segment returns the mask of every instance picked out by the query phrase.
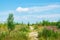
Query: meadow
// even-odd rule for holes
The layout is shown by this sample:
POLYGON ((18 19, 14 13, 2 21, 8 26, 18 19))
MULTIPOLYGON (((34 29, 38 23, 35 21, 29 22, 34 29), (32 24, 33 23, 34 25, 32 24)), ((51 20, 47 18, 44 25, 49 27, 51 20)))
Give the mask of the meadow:
POLYGON ((44 20, 41 22, 37 22, 33 24, 30 24, 29 22, 26 24, 22 22, 23 23, 18 23, 14 22, 14 19, 13 14, 9 14, 8 19, 7 17, 7 22, 5 23, 0 23, 0 40, 60 40, 60 20, 56 22, 51 22, 44 20))

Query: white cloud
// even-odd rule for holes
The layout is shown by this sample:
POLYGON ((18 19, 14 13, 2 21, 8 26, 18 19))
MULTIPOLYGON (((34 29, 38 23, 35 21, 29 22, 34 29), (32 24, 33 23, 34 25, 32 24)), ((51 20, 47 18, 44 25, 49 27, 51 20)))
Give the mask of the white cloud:
POLYGON ((31 13, 36 12, 40 12, 50 10, 58 8, 60 8, 60 5, 48 5, 46 6, 37 6, 25 8, 19 7, 16 9, 16 11, 21 12, 30 12, 31 13))
POLYGON ((60 5, 47 5, 49 6, 45 6, 33 7, 29 8, 31 9, 31 12, 40 12, 50 10, 58 8, 60 8, 60 5))
POLYGON ((19 7, 15 10, 17 11, 20 12, 25 12, 29 10, 29 8, 25 8, 19 7))

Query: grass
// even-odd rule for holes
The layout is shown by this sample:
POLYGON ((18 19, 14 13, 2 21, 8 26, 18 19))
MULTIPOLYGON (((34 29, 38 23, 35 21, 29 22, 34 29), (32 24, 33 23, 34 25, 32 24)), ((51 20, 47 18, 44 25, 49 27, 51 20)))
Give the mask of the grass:
MULTIPOLYGON (((51 30, 48 30, 46 29, 47 27, 44 27, 44 26, 37 26, 37 28, 35 28, 36 26, 33 26, 33 28, 35 28, 34 30, 30 31, 29 27, 27 25, 24 26, 23 25, 16 25, 15 29, 13 30, 9 33, 7 26, 2 26, 0 27, 0 40, 31 40, 29 39, 29 35, 28 34, 31 32, 35 30, 36 32, 38 32, 38 37, 37 38, 38 38, 38 40, 59 40, 60 39, 60 32, 59 32, 59 29, 57 29, 57 32, 53 32, 53 29, 52 29, 52 31, 51 30)), ((52 28, 53 28, 53 27, 52 28)))

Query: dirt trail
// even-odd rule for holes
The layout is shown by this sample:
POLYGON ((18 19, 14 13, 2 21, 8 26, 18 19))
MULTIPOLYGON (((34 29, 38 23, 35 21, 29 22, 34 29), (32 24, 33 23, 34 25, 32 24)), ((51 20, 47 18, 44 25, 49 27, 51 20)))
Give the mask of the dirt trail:
POLYGON ((29 34, 29 40, 38 40, 37 36, 38 38, 38 32, 37 32, 32 29, 34 29, 31 25, 30 28, 31 32, 29 34))

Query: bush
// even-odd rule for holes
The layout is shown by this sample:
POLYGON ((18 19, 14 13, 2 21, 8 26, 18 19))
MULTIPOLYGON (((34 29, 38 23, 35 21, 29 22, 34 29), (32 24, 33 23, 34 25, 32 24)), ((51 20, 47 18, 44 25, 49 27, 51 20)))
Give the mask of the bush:
POLYGON ((28 26, 24 25, 26 26, 21 26, 19 31, 27 32, 31 31, 29 29, 29 26, 28 26))
POLYGON ((51 38, 49 39, 54 38, 55 39, 56 38, 57 40, 58 36, 58 32, 50 28, 51 29, 43 28, 45 29, 41 32, 38 32, 38 37, 41 38, 42 37, 46 39, 47 40, 47 38, 51 38))

